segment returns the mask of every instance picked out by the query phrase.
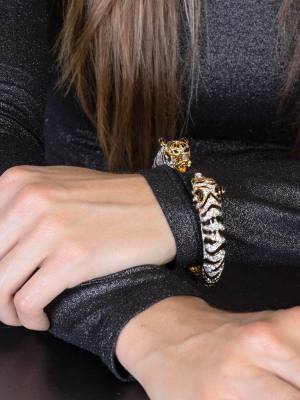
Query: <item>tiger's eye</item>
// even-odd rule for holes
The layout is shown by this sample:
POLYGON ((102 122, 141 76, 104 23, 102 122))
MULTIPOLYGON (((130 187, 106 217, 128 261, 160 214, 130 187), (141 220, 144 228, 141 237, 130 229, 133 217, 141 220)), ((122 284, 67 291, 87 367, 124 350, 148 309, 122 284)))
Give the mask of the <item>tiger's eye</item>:
POLYGON ((220 197, 225 194, 225 189, 221 186, 217 186, 215 189, 216 194, 220 197))
POLYGON ((202 190, 199 189, 195 191, 195 195, 198 197, 198 201, 202 201, 203 199, 203 194, 202 190))

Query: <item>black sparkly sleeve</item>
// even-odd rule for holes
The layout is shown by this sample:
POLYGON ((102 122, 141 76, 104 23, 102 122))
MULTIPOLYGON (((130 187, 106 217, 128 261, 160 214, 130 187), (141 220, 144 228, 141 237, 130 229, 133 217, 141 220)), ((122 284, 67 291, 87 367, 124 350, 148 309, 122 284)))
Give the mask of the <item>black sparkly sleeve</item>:
POLYGON ((202 264, 202 245, 200 220, 192 200, 192 193, 191 179, 196 171, 214 179, 217 183, 225 188, 225 193, 222 199, 222 207, 225 230, 226 248, 224 275, 228 273, 232 264, 257 268, 257 266, 276 266, 285 265, 299 267, 300 199, 299 192, 300 182, 300 159, 290 159, 288 155, 289 148, 288 144, 210 140, 191 140, 191 148, 193 164, 193 170, 184 174, 166 166, 138 171, 146 178, 164 213, 175 238, 177 246, 177 254, 175 262, 170 264, 170 268, 185 269, 189 266, 202 264))
MULTIPOLYGON (((46 310, 51 320, 51 331, 54 335, 99 355, 112 372, 122 380, 134 379, 115 361, 114 350, 116 341, 121 330, 131 318, 157 302, 171 296, 193 296, 200 297, 214 307, 235 312, 246 312, 293 307, 300 304, 298 283, 300 278, 299 258, 300 206, 300 165, 299 160, 287 160, 281 150, 274 146, 263 148, 262 144, 224 143, 209 143, 209 149, 204 142, 195 147, 196 153, 194 167, 208 177, 212 177, 227 190, 222 200, 226 239, 226 249, 225 268, 219 283, 211 287, 194 286, 177 275, 178 272, 166 267, 149 265, 136 267, 82 284, 75 288, 66 291, 54 300, 46 310)), ((193 252, 192 243, 196 243, 198 221, 193 212, 191 195, 186 185, 188 176, 179 176, 172 170, 162 168, 143 172, 165 212, 170 214, 169 220, 175 234, 182 233, 187 240, 179 249, 182 262, 192 260, 184 244, 193 252)))
POLYGON ((199 291, 194 287, 174 274, 165 266, 144 265, 119 272, 102 278, 98 278, 80 285, 72 289, 67 290, 60 295, 47 307, 46 311, 51 321, 50 333, 68 342, 90 351, 99 356, 112 372, 120 379, 124 381, 130 381, 134 378, 117 362, 114 352, 116 342, 120 332, 129 320, 152 305, 166 298, 173 296, 193 296, 200 297, 199 291))
MULTIPOLYGON (((18 165, 45 165, 43 131, 45 103, 47 83, 47 60, 48 56, 47 19, 49 2, 42 0, 0 0, 0 169, 0 175, 9 168, 18 165)), ((169 272, 167 268, 152 266, 141 266, 80 285, 61 294, 46 308, 51 322, 51 332, 56 336, 99 355, 105 363, 121 380, 133 380, 116 361, 114 355, 115 344, 120 331, 130 319, 153 304, 170 296, 183 295, 199 295, 196 289, 169 272)))
MULTIPOLYGON (((114 356, 115 345, 120 332, 129 320, 152 305, 166 298, 173 296, 191 296, 202 297, 203 293, 185 276, 179 275, 170 269, 170 265, 166 266, 145 265, 133 268, 111 275, 84 283, 70 290, 66 291, 54 300, 46 310, 51 322, 50 332, 56 336, 66 341, 88 350, 99 356, 112 372, 121 380, 128 381, 134 379, 118 363, 114 356)), ((160 167, 153 170, 143 172, 147 177, 165 213, 177 240, 178 251, 174 269, 181 268, 198 259, 201 249, 198 242, 200 234, 197 216, 191 200, 190 194, 183 179, 175 174, 167 167, 160 167)))
POLYGON ((44 153, 43 130, 46 89, 47 63, 47 25, 45 1, 41 0, 16 0, 10 1, 0 0, 0 138, 0 174, 12 166, 25 164, 40 165, 45 165, 44 153))
POLYGON ((192 201, 191 189, 186 178, 186 175, 167 166, 160 166, 153 169, 142 170, 137 171, 144 176, 156 197, 163 211, 176 241, 177 252, 175 260, 171 262, 168 266, 173 269, 186 269, 191 266, 195 266, 201 264, 203 256, 203 250, 199 217, 192 201))

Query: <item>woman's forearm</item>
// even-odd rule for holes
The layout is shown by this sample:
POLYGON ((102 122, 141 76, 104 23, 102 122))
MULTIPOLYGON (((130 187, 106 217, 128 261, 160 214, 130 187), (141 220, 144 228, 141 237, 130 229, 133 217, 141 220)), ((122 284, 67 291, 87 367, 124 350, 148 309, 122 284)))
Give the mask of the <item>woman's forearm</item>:
POLYGON ((163 266, 145 265, 123 271, 87 282, 64 292, 46 307, 46 312, 51 322, 50 332, 56 336, 100 356, 103 361, 120 380, 133 380, 128 371, 118 369, 119 365, 116 361, 115 350, 118 337, 123 328, 136 316, 158 302, 162 304, 164 299, 175 296, 200 296, 198 290, 172 273, 169 269, 163 266))
POLYGON ((140 265, 164 265, 176 256, 176 246, 174 238, 162 211, 145 179, 139 174, 110 174, 83 168, 61 166, 45 167, 19 166, 8 170, 0 177, 0 187, 2 195, 0 202, 0 305, 0 321, 10 325, 22 325, 30 329, 43 330, 48 329, 49 321, 42 309, 63 291, 87 281, 140 265))

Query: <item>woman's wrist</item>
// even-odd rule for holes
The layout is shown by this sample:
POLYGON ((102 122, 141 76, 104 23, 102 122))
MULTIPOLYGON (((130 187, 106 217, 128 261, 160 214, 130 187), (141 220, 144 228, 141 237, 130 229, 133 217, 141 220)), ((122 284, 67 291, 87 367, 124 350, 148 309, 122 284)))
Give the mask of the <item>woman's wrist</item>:
POLYGON ((284 399, 300 399, 299 361, 300 357, 299 343, 300 333, 300 308, 276 311, 267 311, 248 313, 232 313, 214 309, 198 298, 186 297, 165 299, 134 319, 126 326, 120 336, 117 348, 117 353, 123 366, 141 383, 150 398, 154 400, 193 399, 197 400, 208 399, 220 400, 226 398, 251 400, 256 398, 277 400, 284 399))
POLYGON ((199 333, 199 323, 203 314, 212 309, 205 301, 197 297, 189 296, 174 296, 163 300, 153 305, 129 321, 119 335, 116 345, 116 355, 119 361, 127 371, 137 379, 142 385, 145 375, 147 374, 146 369, 149 360, 153 354, 153 350, 164 346, 164 343, 170 345, 175 345, 187 340, 187 338, 195 336, 199 333))
POLYGON ((182 174, 164 165, 153 169, 142 170, 138 171, 146 179, 156 198, 165 216, 174 237, 176 244, 176 257, 171 266, 176 269, 186 269, 190 266, 199 265, 203 258, 201 233, 198 213, 193 204, 191 190, 186 187, 185 183, 181 177, 182 174))

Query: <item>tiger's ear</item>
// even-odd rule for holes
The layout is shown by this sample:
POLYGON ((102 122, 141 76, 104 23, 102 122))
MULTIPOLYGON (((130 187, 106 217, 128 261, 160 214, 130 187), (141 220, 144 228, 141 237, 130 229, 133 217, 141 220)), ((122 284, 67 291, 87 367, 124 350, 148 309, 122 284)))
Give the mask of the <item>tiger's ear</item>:
POLYGON ((161 137, 158 141, 161 146, 162 147, 167 145, 167 141, 164 139, 162 138, 161 137))

